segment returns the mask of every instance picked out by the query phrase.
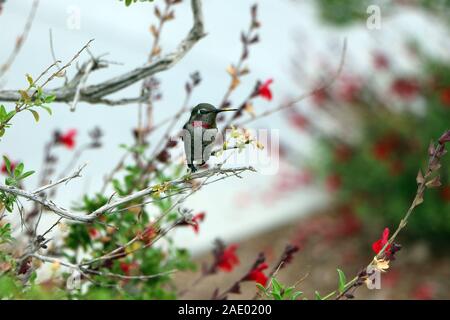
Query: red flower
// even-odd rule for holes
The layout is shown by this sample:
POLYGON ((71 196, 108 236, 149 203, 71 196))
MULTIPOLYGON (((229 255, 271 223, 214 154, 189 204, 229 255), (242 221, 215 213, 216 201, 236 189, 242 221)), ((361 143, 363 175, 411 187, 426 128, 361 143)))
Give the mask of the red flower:
POLYGON ((326 90, 322 88, 314 91, 312 97, 313 101, 316 106, 321 106, 325 103, 328 98, 328 94, 326 90))
POLYGON ((341 186, 342 184, 342 180, 340 176, 336 174, 331 174, 333 175, 329 175, 326 179, 326 182, 325 182, 327 190, 330 192, 334 192, 338 190, 341 186))
POLYGON ((335 148, 334 153, 334 157, 337 162, 346 162, 350 159, 352 155, 352 151, 350 147, 344 144, 340 144, 335 148))
POLYGON ((450 107, 450 87, 448 87, 441 91, 440 96, 441 101, 446 107, 450 107))
POLYGON ((379 70, 388 69, 389 67, 389 60, 385 54, 378 52, 374 54, 373 58, 373 62, 376 69, 379 70))
POLYGON ((303 130, 309 125, 309 121, 307 117, 296 111, 292 111, 288 117, 289 122, 296 128, 303 130))
POLYGON ((413 298, 419 300, 431 300, 433 297, 435 293, 434 287, 430 284, 428 283, 424 283, 426 284, 422 284, 415 288, 413 292, 412 293, 413 298))
POLYGON ((441 187, 440 195, 442 200, 446 202, 450 202, 450 186, 446 186, 442 188, 441 187))
MULTIPOLYGON (((389 235, 389 228, 385 228, 382 234, 382 235, 381 239, 378 240, 372 244, 372 248, 373 250, 377 255, 381 251, 384 246, 388 241, 389 235)), ((390 244, 386 246, 385 252, 386 254, 390 254, 390 249, 391 245, 390 244)))
MULTIPOLYGON (((11 172, 14 172, 15 167, 18 165, 18 162, 14 161, 10 161, 10 168, 11 172)), ((0 170, 2 174, 8 174, 7 167, 6 168, 6 164, 4 161, 3 163, 0 170)))
POLYGON ((393 176, 397 176, 403 172, 404 168, 404 166, 402 162, 398 160, 394 160, 390 165, 389 167, 389 171, 392 177, 393 176))
POLYGON ((138 235, 141 240, 146 244, 150 244, 151 242, 155 237, 158 233, 158 231, 152 226, 154 225, 151 225, 146 228, 145 228, 143 232, 138 235))
POLYGON ((93 228, 89 228, 88 230, 89 236, 90 234, 91 239, 96 239, 100 236, 100 232, 97 229, 93 228))
POLYGON ((239 260, 235 252, 238 247, 238 245, 237 244, 233 244, 226 248, 225 248, 222 254, 219 259, 218 266, 218 267, 224 271, 229 272, 233 270, 234 266, 239 264, 239 260))
POLYGON ((273 82, 273 79, 269 79, 260 85, 257 91, 257 95, 267 100, 272 100, 272 93, 269 87, 273 82))
POLYGON ((61 144, 67 147, 67 148, 72 149, 75 147, 75 137, 77 134, 77 130, 75 129, 69 129, 65 134, 61 134, 57 136, 57 143, 61 144))
POLYGON ((124 274, 128 275, 134 270, 138 267, 137 263, 133 262, 134 263, 120 262, 120 268, 124 273, 124 274))
POLYGON ((405 100, 410 100, 415 97, 418 93, 420 88, 418 83, 415 79, 399 78, 398 77, 391 85, 391 91, 395 94, 401 98, 405 100))
POLYGON ((391 153, 392 149, 391 147, 385 144, 377 142, 373 147, 372 153, 377 160, 386 160, 391 153))
POLYGON ((195 232, 198 233, 199 231, 199 222, 201 222, 203 221, 205 217, 205 213, 203 212, 196 214, 192 219, 192 223, 191 225, 195 232))
POLYGON ((264 286, 266 286, 267 280, 268 282, 268 277, 262 271, 268 268, 268 264, 266 263, 261 263, 253 269, 245 276, 244 281, 254 281, 264 286))
POLYGON ((341 100, 347 103, 351 103, 356 101, 361 91, 361 80, 356 77, 346 76, 348 77, 343 78, 343 83, 338 92, 338 95, 341 100))
POLYGON ((391 271, 383 275, 383 285, 388 287, 393 288, 397 285, 400 279, 401 274, 399 271, 395 270, 391 270, 391 271))
POLYGON ((339 208, 339 212, 341 216, 337 224, 332 228, 336 228, 337 233, 338 237, 345 236, 349 236, 353 235, 361 230, 361 221, 356 215, 351 206, 347 205, 344 205, 339 208))
POLYGON ((399 142, 397 137, 393 135, 388 135, 378 140, 373 147, 372 152, 375 158, 380 161, 387 160, 399 145, 399 142))

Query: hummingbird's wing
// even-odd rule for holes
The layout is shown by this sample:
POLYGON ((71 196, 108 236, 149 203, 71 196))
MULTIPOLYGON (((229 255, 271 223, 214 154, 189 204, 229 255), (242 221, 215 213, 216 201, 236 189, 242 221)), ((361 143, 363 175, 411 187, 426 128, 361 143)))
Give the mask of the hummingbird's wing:
POLYGON ((205 129, 203 133, 202 150, 202 154, 203 154, 202 158, 202 162, 204 162, 208 161, 211 155, 212 150, 215 144, 216 136, 217 138, 218 129, 216 128, 211 128, 209 129, 205 129))
POLYGON ((193 159, 192 158, 193 152, 192 148, 193 142, 191 138, 191 132, 193 132, 194 127, 188 123, 186 123, 183 127, 182 133, 181 136, 182 140, 184 143, 184 147, 187 163, 187 164, 191 164, 193 163, 193 159))
POLYGON ((210 157, 218 131, 218 128, 210 128, 206 129, 202 127, 194 127, 191 123, 187 122, 183 127, 182 138, 184 143, 184 147, 186 158, 188 164, 201 163, 207 162, 210 157))
POLYGON ((184 140, 184 133, 186 129, 187 131, 187 127, 188 123, 185 123, 183 127, 182 126, 182 131, 181 138, 183 142, 184 140))

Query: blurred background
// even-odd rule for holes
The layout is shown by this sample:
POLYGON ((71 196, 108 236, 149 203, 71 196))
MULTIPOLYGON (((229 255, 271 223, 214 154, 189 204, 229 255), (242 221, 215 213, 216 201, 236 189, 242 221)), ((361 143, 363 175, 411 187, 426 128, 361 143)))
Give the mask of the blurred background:
MULTIPOLYGON (((339 64, 343 42, 347 39, 347 49, 343 69, 332 86, 298 103, 293 108, 253 121, 249 128, 277 130, 279 138, 279 160, 274 164, 275 170, 266 170, 259 159, 238 158, 227 165, 250 164, 261 172, 242 175, 244 180, 230 179, 212 184, 189 199, 186 205, 199 212, 206 212, 199 234, 183 229, 175 230, 174 241, 194 253, 198 262, 209 261, 214 239, 221 238, 227 243, 237 243, 240 265, 231 273, 214 275, 185 294, 190 298, 209 298, 214 287, 225 287, 253 261, 257 252, 263 251, 270 262, 276 261, 287 242, 300 247, 291 266, 279 274, 284 283, 292 283, 302 279, 302 291, 331 291, 336 285, 335 268, 339 267, 348 274, 356 274, 373 256, 371 247, 386 226, 393 232, 415 195, 417 170, 426 166, 428 144, 449 127, 450 111, 450 5, 449 1, 404 0, 400 1, 322 0, 257 0, 261 25, 258 43, 251 48, 247 64, 250 71, 235 91, 230 104, 236 104, 245 98, 257 80, 273 79, 271 101, 260 99, 254 102, 252 112, 258 114, 289 101, 334 76, 339 64)), ((126 8, 121 1, 60 1, 40 0, 32 27, 12 66, 0 79, 1 89, 16 89, 26 85, 25 73, 37 75, 53 61, 50 46, 50 29, 56 57, 65 62, 90 39, 95 38, 90 50, 97 55, 107 53, 107 58, 118 63, 89 77, 88 83, 95 83, 140 65, 146 61, 151 45, 149 27, 154 19, 152 3, 138 3, 126 8)), ((51 140, 55 130, 77 129, 76 144, 81 146, 89 141, 89 131, 98 126, 104 133, 102 149, 85 151, 76 160, 78 164, 89 162, 82 179, 73 181, 58 194, 58 203, 71 206, 86 193, 97 192, 102 186, 104 176, 112 170, 122 155, 120 144, 131 144, 138 115, 137 105, 109 106, 80 103, 74 113, 67 104, 54 104, 52 117, 43 115, 36 125, 31 115, 18 118, 0 145, 0 153, 14 160, 26 160, 27 169, 41 170, 46 142, 51 140)), ((389 273, 382 278, 382 290, 360 290, 360 298, 446 299, 450 297, 450 170, 444 157, 441 188, 430 190, 398 239, 403 248, 389 273)), ((203 102, 219 104, 229 82, 228 66, 239 60, 241 31, 247 29, 250 19, 250 8, 256 1, 238 0, 228 1, 206 0, 204 4, 206 36, 175 67, 158 75, 162 96, 153 110, 156 124, 177 112, 185 94, 185 82, 195 70, 201 74, 202 81, 192 94, 191 105, 203 102)), ((29 16, 33 1, 1 1, 0 24, 2 44, 0 64, 8 59, 29 16)), ((192 26, 188 1, 176 7, 176 19, 168 25, 160 44, 164 51, 173 49, 192 26)), ((68 166, 76 150, 60 149, 57 171, 68 166)), ((116 94, 116 98, 138 95, 141 86, 135 85, 116 94)), ((177 275, 176 280, 181 287, 196 277, 189 272, 177 275)), ((164 133, 163 129, 152 137, 157 142, 164 133)), ((251 283, 242 293, 251 297, 251 283)), ((28 182, 32 189, 38 181, 34 178, 28 182)), ((180 129, 188 114, 178 120, 180 129)))

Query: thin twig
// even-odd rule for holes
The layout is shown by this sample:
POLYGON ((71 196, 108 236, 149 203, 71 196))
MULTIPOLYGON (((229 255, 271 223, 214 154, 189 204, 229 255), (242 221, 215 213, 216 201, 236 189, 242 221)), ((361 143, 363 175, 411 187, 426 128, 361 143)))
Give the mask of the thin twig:
POLYGON ((327 79, 324 84, 308 92, 301 95, 289 102, 272 109, 270 109, 252 118, 243 121, 235 125, 240 127, 258 119, 265 117, 277 112, 290 108, 294 106, 301 101, 307 98, 312 96, 318 92, 328 89, 336 80, 342 72, 344 65, 346 55, 347 47, 347 39, 344 39, 344 41, 339 64, 335 74, 330 78, 327 79))
POLYGON ((87 164, 83 164, 78 170, 71 175, 67 177, 62 178, 54 182, 41 187, 37 189, 32 192, 34 194, 38 194, 45 190, 52 188, 60 184, 69 182, 71 180, 78 177, 81 177, 81 171, 85 168, 87 164))
POLYGON ((17 39, 13 50, 8 58, 4 64, 0 68, 0 78, 2 78, 11 67, 22 48, 27 38, 32 26, 36 13, 39 4, 39 0, 34 0, 31 7, 30 12, 26 21, 26 23, 21 35, 17 39))

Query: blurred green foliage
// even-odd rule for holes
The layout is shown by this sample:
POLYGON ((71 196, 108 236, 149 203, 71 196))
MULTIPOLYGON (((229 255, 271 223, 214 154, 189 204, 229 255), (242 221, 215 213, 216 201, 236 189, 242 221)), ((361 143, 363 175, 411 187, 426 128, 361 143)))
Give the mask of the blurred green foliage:
MULTIPOLYGON (((368 17, 372 12, 367 12, 368 7, 372 5, 376 5, 380 7, 382 17, 386 17, 388 14, 392 13, 394 9, 401 9, 401 6, 395 6, 398 4, 402 4, 402 1, 388 0, 390 1, 357 0, 318 0, 314 2, 318 5, 320 17, 326 22, 331 24, 340 26, 347 25, 354 22, 365 22, 368 17)), ((409 7, 414 6, 425 9, 431 13, 446 17, 446 21, 450 21, 450 0, 418 0, 416 1, 404 1, 405 7, 409 7)))
MULTIPOLYGON (((419 169, 425 169, 428 158, 428 148, 432 139, 437 140, 445 130, 450 129, 450 65, 447 63, 427 60, 423 62, 424 68, 420 76, 408 80, 394 76, 389 92, 384 96, 374 91, 369 80, 354 99, 349 104, 363 125, 361 142, 352 146, 329 139, 322 139, 320 152, 321 164, 327 173, 339 177, 339 187, 336 191, 336 195, 339 200, 352 206, 366 221, 368 226, 383 224, 391 228, 395 228, 411 204, 417 189, 415 180, 419 169), (387 106, 385 96, 401 94, 405 107, 423 100, 424 112, 414 112, 408 107, 403 112, 393 111, 392 105, 387 106), (405 97, 406 92, 414 97, 405 97)), ((418 239, 427 240, 435 246, 445 248, 450 243, 450 159, 447 154, 442 160, 441 179, 443 185, 439 188, 427 190, 424 203, 419 206, 408 223, 408 231, 405 235, 418 239)))
MULTIPOLYGON (((150 223, 150 213, 139 206, 145 199, 139 199, 132 203, 127 203, 114 209, 114 211, 101 217, 99 221, 91 224, 72 223, 63 238, 65 245, 59 249, 60 258, 74 264, 79 263, 79 253, 87 254, 93 258, 99 257, 117 248, 119 244, 127 243, 137 235, 141 234, 140 240, 125 248, 121 256, 91 264, 88 268, 101 274, 89 274, 89 281, 82 276, 80 288, 67 288, 67 281, 73 270, 58 266, 50 280, 35 284, 35 270, 24 287, 18 272, 19 267, 10 250, 0 250, 0 298, 15 299, 176 299, 176 290, 172 284, 172 275, 168 274, 148 279, 123 279, 109 276, 108 273, 129 276, 152 275, 177 270, 195 270, 196 266, 192 261, 186 249, 176 247, 169 236, 164 236, 164 243, 142 248, 157 235, 160 228, 175 221, 181 214, 175 210, 171 211, 173 203, 172 197, 163 199, 156 192, 151 199, 153 204, 152 215, 164 213, 164 218, 157 223, 150 223)), ((126 173, 123 178, 114 181, 116 193, 132 193, 139 186, 138 182, 144 174, 141 168, 131 165, 125 168, 126 173)), ((92 197, 86 196, 75 210, 90 213, 108 202, 108 198, 98 194, 92 197)), ((0 227, 0 246, 13 242, 10 224, 5 224, 0 227)), ((159 175, 152 180, 156 183, 165 181, 172 177, 159 175)), ((180 175, 181 166, 174 166, 172 174, 180 175)), ((177 192, 176 188, 170 192, 177 192)))

